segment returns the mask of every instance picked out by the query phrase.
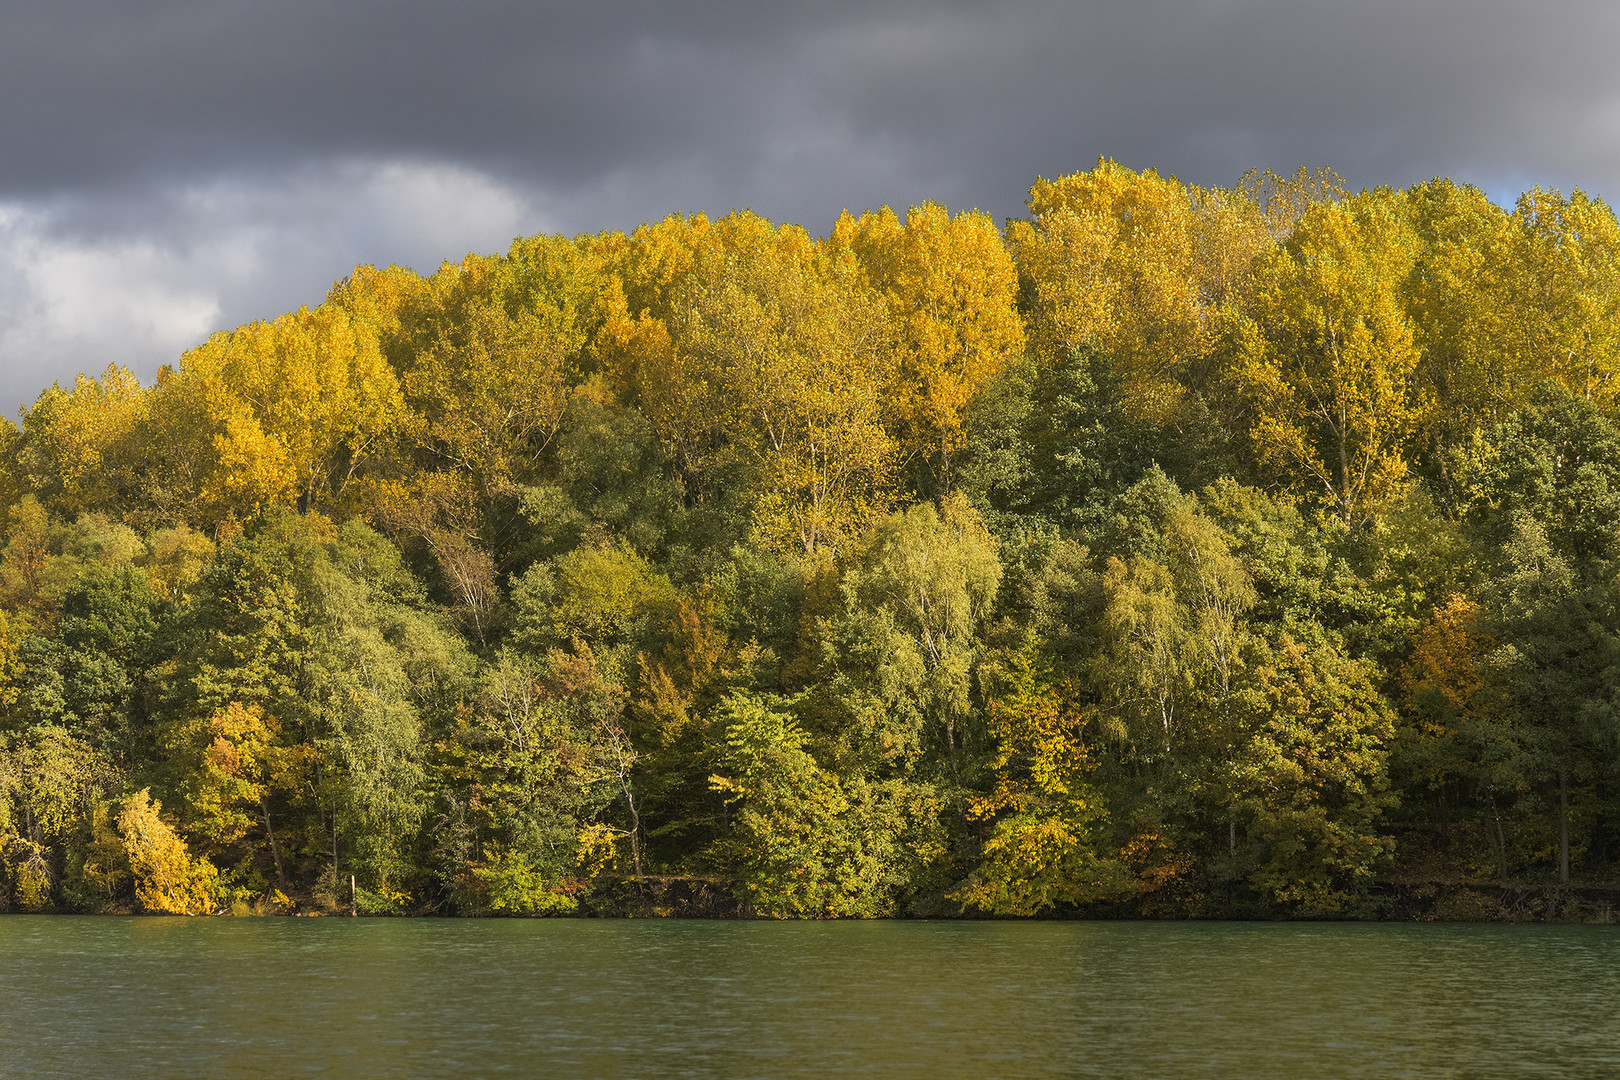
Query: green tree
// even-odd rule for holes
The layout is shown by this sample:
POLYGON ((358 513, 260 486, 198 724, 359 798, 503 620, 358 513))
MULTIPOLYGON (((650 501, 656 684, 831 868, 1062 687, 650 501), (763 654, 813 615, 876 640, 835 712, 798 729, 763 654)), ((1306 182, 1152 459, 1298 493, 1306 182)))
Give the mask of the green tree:
POLYGON ((947 497, 938 508, 926 503, 893 515, 865 537, 843 566, 839 586, 841 605, 836 621, 823 628, 823 668, 848 674, 832 679, 825 689, 843 699, 821 723, 839 726, 849 762, 864 761, 866 768, 914 762, 928 742, 942 737, 952 775, 959 775, 958 732, 976 713, 973 699, 974 673, 983 651, 983 634, 1002 576, 995 542, 965 498, 958 494, 947 497))
POLYGON ((1392 842, 1379 831, 1380 817, 1398 798, 1389 790, 1388 758, 1395 731, 1395 714, 1378 690, 1376 667, 1347 655, 1325 637, 1303 626, 1280 632, 1262 647, 1234 699, 1249 737, 1230 769, 1247 840, 1257 848, 1250 883, 1277 901, 1308 913, 1344 912, 1392 850, 1392 842))
POLYGON ((983 861, 955 897, 965 904, 992 914, 1029 916, 1057 906, 1117 899, 1129 892, 1128 874, 1120 861, 1107 855, 1108 814, 1105 800, 1090 778, 1095 764, 1086 736, 1087 717, 1072 699, 1068 699, 1037 671, 1027 655, 1016 656, 1009 692, 991 701, 990 726, 998 745, 992 767, 996 783, 990 794, 970 801, 969 817, 994 820, 993 831, 984 844, 983 861))
POLYGON ((437 831, 439 874, 452 883, 451 895, 463 913, 547 914, 574 910, 580 835, 615 796, 594 763, 602 748, 596 745, 595 714, 602 692, 570 678, 579 668, 557 654, 539 660, 506 651, 483 674, 482 684, 470 708, 459 711, 452 740, 442 745, 439 785, 444 805, 437 831))
POLYGON ((897 783, 873 784, 859 779, 845 783, 821 769, 806 750, 806 736, 792 715, 792 701, 738 692, 721 703, 726 749, 713 783, 734 805, 735 834, 721 854, 739 870, 742 890, 755 913, 775 917, 873 917, 889 915, 932 860, 944 853, 937 822, 940 804, 930 791, 897 783))

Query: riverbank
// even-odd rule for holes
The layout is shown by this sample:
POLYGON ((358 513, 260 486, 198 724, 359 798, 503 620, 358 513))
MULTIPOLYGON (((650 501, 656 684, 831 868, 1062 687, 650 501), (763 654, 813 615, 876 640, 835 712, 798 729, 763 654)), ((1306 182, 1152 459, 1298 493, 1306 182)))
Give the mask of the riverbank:
MULTIPOLYGON (((1033 919, 1008 919, 965 912, 940 896, 894 915, 894 920, 1012 921, 1297 922, 1339 922, 1611 925, 1620 922, 1620 883, 1555 884, 1489 881, 1381 881, 1347 909, 1338 913, 1286 914, 1238 896, 1191 896, 1174 910, 1145 908, 1136 902, 1062 906, 1033 919)), ((734 882, 726 878, 668 875, 645 875, 598 879, 591 888, 574 896, 577 906, 572 912, 551 912, 548 917, 599 919, 692 919, 746 921, 761 919, 737 893, 734 882)), ((284 898, 282 903, 264 902, 215 911, 215 916, 435 918, 447 913, 433 910, 369 911, 361 907, 323 907, 311 898, 284 898)), ((141 913, 130 910, 109 910, 102 914, 125 916, 141 913)))

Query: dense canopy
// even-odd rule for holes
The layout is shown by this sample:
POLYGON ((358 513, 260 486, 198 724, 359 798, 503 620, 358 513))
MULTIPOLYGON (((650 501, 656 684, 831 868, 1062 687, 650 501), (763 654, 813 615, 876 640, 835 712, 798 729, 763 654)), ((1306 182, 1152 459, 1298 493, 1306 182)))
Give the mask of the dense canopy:
POLYGON ((1330 172, 1252 175, 1233 190, 1201 189, 1104 161, 1088 172, 1034 183, 1027 217, 1005 225, 933 204, 842 216, 825 239, 750 214, 675 216, 626 234, 536 237, 420 275, 360 266, 317 307, 216 335, 144 387, 124 368, 47 389, 0 441, 0 907, 25 911, 567 913, 648 880, 701 879, 759 915, 811 917, 1095 910, 1142 914, 1378 914, 1399 891, 1464 882, 1607 881, 1620 813, 1620 225, 1603 201, 1536 189, 1508 211, 1450 180, 1347 194, 1330 172))

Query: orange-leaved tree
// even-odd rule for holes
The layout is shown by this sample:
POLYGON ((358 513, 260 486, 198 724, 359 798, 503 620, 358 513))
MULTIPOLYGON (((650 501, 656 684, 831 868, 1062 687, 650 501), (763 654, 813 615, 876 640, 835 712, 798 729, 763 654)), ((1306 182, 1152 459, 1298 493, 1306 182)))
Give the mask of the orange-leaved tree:
POLYGON ((898 332, 899 363, 889 395, 895 426, 907 453, 925 460, 940 490, 950 490, 965 408, 983 386, 1024 349, 1024 330, 1016 310, 1017 279, 1008 251, 989 216, 972 210, 951 216, 944 206, 931 202, 910 208, 903 225, 891 209, 841 216, 827 242, 833 256, 852 254, 871 285, 883 296, 898 332))

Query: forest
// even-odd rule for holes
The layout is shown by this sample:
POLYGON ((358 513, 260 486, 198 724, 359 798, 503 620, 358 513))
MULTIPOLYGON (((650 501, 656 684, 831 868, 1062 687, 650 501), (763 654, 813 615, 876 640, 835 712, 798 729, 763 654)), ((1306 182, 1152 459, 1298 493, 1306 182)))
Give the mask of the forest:
POLYGON ((1451 180, 1349 193, 1329 170, 1250 174, 1231 189, 1202 188, 1104 160, 1092 170, 1033 183, 1025 216, 1004 222, 931 204, 842 215, 824 238, 747 213, 678 215, 625 232, 517 239, 504 255, 471 255, 432 274, 360 266, 317 306, 216 334, 145 384, 120 365, 45 390, 0 437, 0 911, 522 916, 592 912, 648 883, 697 882, 756 918, 1113 914, 1136 917, 1388 917, 1393 897, 1465 885, 1602 886, 1616 881, 1620 819, 1620 224, 1601 199, 1534 188, 1509 209, 1451 180))

